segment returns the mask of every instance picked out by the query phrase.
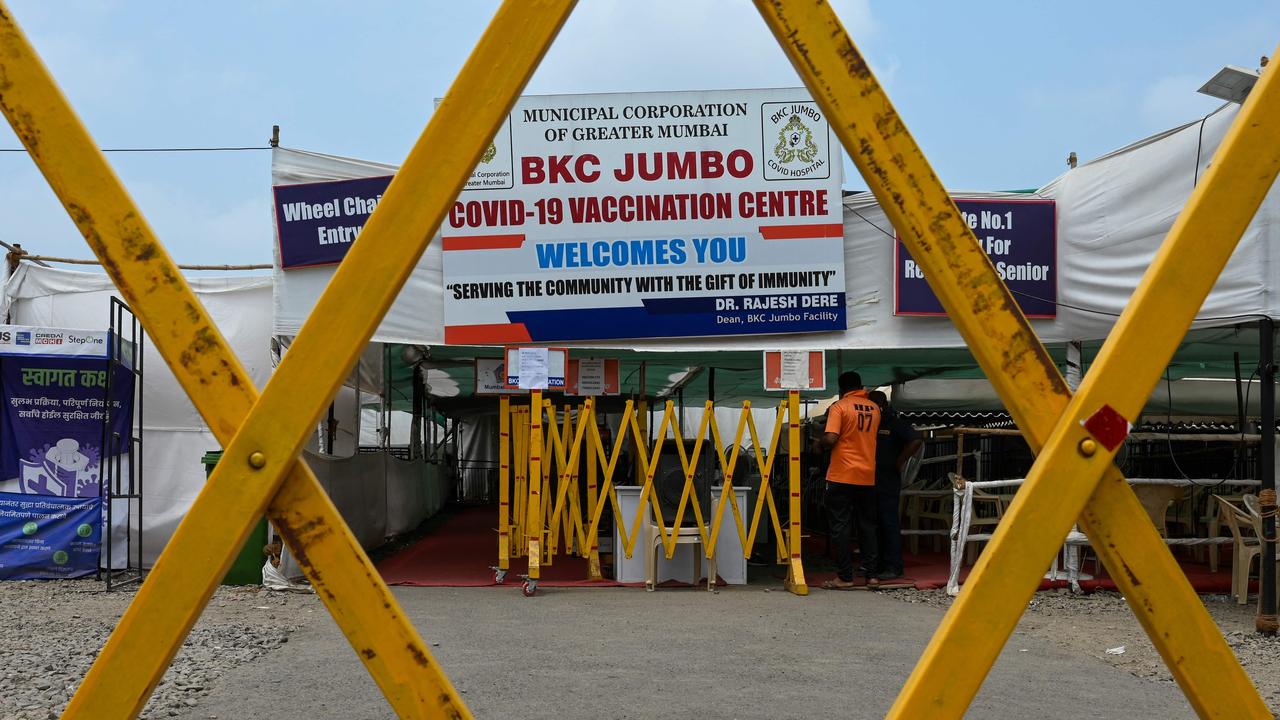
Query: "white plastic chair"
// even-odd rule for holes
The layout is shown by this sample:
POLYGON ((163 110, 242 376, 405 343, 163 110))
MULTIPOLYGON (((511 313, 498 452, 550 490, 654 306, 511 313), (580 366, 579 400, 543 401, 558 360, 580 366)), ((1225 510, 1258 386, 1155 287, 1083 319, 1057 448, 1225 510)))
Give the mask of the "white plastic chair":
MULTIPOLYGON (((1220 517, 1229 530, 1233 538, 1232 593, 1239 605, 1247 604, 1249 580, 1255 559, 1260 560, 1261 549, 1259 538, 1262 532, 1260 514, 1251 511, 1257 504, 1257 498, 1251 494, 1243 496, 1244 505, 1248 510, 1239 507, 1220 496, 1214 495, 1220 507, 1220 517)), ((1277 558, 1277 569, 1280 573, 1280 558, 1277 558)))
MULTIPOLYGON (((646 590, 651 592, 656 590, 657 578, 657 556, 664 548, 659 527, 650 515, 646 523, 646 590)), ((702 577, 702 559, 705 552, 701 547, 702 541, 698 528, 696 527, 665 528, 666 532, 676 534, 675 543, 677 547, 682 544, 693 544, 699 546, 693 554, 694 560, 694 584, 702 577)), ((708 560, 707 591, 714 591, 717 577, 717 565, 716 558, 713 554, 708 560)))
MULTIPOLYGON (((646 590, 651 592, 656 590, 657 578, 657 554, 664 549, 662 539, 663 535, 653 516, 652 507, 648 506, 645 514, 646 590)), ((693 544, 701 546, 694 551, 694 567, 693 582, 695 586, 702 575, 702 558, 706 551, 701 547, 702 539, 698 527, 695 525, 682 527, 665 527, 666 533, 675 535, 675 543, 677 547, 683 544, 693 544)), ((672 507, 680 496, 684 483, 683 475, 676 470, 665 474, 655 481, 654 491, 661 497, 664 491, 668 494, 672 507)), ((714 554, 708 561, 707 590, 714 591, 717 575, 717 564, 714 554)), ((709 517, 709 507, 702 509, 704 518, 709 517)), ((698 502, 696 496, 690 498, 691 502, 698 502)), ((664 522, 669 522, 675 518, 664 518, 664 522)), ((692 508, 686 508, 686 512, 692 512, 692 508)))

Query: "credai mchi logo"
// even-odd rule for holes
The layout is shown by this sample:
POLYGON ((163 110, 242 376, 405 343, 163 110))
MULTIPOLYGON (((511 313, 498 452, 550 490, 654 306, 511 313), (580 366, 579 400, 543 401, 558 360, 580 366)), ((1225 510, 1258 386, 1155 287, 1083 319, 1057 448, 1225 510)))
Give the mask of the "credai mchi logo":
POLYGON ((33 334, 33 344, 38 345, 62 345, 64 341, 63 333, 44 333, 38 332, 33 334))
POLYGON ((814 102, 793 102, 789 103, 761 103, 762 139, 765 160, 763 173, 766 180, 780 180, 825 179, 830 177, 830 145, 828 124, 814 102))

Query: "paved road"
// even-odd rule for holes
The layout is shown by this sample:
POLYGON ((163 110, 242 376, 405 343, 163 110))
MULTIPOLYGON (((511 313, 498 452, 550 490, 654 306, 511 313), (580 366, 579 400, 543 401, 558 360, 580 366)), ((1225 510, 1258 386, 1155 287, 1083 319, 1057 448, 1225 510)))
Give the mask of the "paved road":
MULTIPOLYGON (((708 718, 876 718, 884 715, 942 614, 938 609, 869 593, 814 590, 808 598, 797 598, 779 589, 733 588, 714 594, 685 589, 647 593, 633 589, 544 589, 537 598, 525 599, 513 588, 398 588, 395 593, 420 630, 477 718, 651 718, 677 716, 708 718)), ((235 669, 193 711, 193 718, 386 718, 394 715, 328 615, 317 611, 315 619, 264 660, 235 669)), ((1175 685, 1140 679, 1094 659, 1015 634, 968 715, 975 718, 1187 718, 1195 716, 1175 685)))

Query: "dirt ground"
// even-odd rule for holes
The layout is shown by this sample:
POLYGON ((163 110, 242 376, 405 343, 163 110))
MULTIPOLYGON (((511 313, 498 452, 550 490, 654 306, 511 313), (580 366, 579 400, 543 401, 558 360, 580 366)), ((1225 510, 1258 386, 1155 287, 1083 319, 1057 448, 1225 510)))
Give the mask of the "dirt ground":
MULTIPOLYGON (((942 590, 839 593, 814 589, 809 598, 797 598, 767 581, 714 594, 683 589, 650 593, 634 589, 548 589, 536 599, 522 599, 517 588, 398 588, 394 592, 477 717, 613 718, 700 711, 703 717, 882 717, 951 600, 942 590)), ((251 588, 220 588, 145 709, 143 717, 238 718, 390 717, 394 716, 316 596, 271 593, 251 588)), ((971 718, 1190 717, 1194 716, 1121 597, 1105 592, 1076 596, 1063 591, 1038 593, 973 705, 971 718)), ((57 717, 133 593, 102 591, 101 583, 86 581, 0 583, 0 645, 0 718, 20 720, 57 717)), ((1280 640, 1253 632, 1254 605, 1239 606, 1226 596, 1204 596, 1204 602, 1273 710, 1280 709, 1280 640)))
MULTIPOLYGON (((1111 592, 1074 595, 1065 590, 1037 592, 1010 640, 1010 645, 1022 647, 1035 643, 1053 643, 1081 657, 1094 658, 1153 682, 1173 684, 1172 676, 1121 595, 1111 592)), ((1227 595, 1202 595, 1201 599, 1273 712, 1280 712, 1280 637, 1261 635, 1255 631, 1256 598, 1246 605, 1240 605, 1227 595)), ((944 590, 907 590, 882 593, 906 603, 921 603, 945 609, 953 602, 944 590)))

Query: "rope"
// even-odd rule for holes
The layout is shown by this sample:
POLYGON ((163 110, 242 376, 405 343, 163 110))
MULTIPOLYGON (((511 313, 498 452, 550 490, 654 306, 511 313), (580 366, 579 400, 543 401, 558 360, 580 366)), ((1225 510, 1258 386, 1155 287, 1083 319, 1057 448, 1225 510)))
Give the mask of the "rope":
POLYGON ((1275 517, 1277 513, 1277 494, 1274 488, 1259 490, 1258 496, 1262 518, 1275 517))
POLYGON ((1276 635, 1278 630, 1280 630, 1280 623, 1278 623, 1277 615, 1273 614, 1258 614, 1255 619, 1255 628, 1257 632, 1272 635, 1276 635))
MULTIPOLYGON (((1269 518, 1276 518, 1277 514, 1277 494, 1274 488, 1260 490, 1258 493, 1260 519, 1264 521, 1269 518)), ((1273 535, 1267 537, 1264 533, 1260 533, 1261 541, 1274 544, 1278 541, 1273 529, 1273 535)), ((1265 529, 1265 523, 1261 526, 1265 529)))
MULTIPOLYGON (((185 270, 210 270, 221 271, 244 270, 261 270, 274 268, 271 264, 180 264, 176 267, 185 270)), ((31 261, 38 264, 53 263, 77 265, 100 265, 99 260, 71 258, 37 255, 33 255, 23 251, 19 255, 19 259, 31 261)))

